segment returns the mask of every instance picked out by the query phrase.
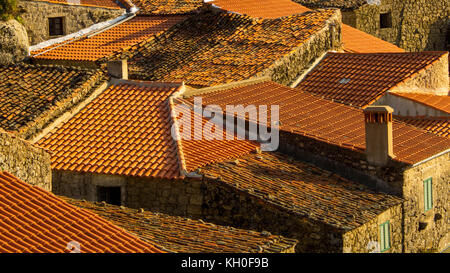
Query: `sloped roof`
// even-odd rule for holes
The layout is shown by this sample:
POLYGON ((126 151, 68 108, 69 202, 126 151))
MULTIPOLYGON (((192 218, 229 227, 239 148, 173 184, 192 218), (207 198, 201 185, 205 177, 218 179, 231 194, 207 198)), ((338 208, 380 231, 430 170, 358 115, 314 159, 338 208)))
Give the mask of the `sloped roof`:
POLYGON ((97 84, 106 80, 104 74, 99 70, 91 70, 66 67, 19 64, 15 65, 0 66, 0 127, 7 131, 23 132, 40 120, 48 119, 59 115, 64 112, 64 107, 65 103, 71 104, 79 101, 91 92, 97 84))
POLYGON ((165 16, 137 16, 129 20, 124 21, 113 27, 91 36, 87 35, 79 38, 59 43, 31 52, 31 56, 35 59, 54 60, 95 61, 110 56, 114 53, 131 48, 130 47, 161 33, 165 31, 177 23, 185 19, 185 16, 172 15, 172 16, 167 15, 165 16))
POLYGON ((181 84, 141 83, 126 82, 111 86, 86 106, 76 115, 41 139, 38 144, 53 152, 51 157, 53 169, 60 170, 146 177, 169 178, 182 178, 182 164, 190 172, 206 164, 218 161, 248 153, 256 149, 257 145, 249 141, 231 140, 209 140, 205 137, 199 140, 183 140, 176 142, 170 133, 173 123, 171 106, 169 102, 169 97, 180 91, 181 84))
POLYGON ((342 24, 342 37, 343 47, 345 52, 354 53, 396 53, 405 52, 405 49, 400 48, 395 45, 385 41, 374 36, 345 24, 342 24))
MULTIPOLYGON (((268 116, 270 116, 270 105, 279 105, 279 111, 280 129, 289 132, 299 134, 347 149, 351 149, 361 152, 365 152, 365 124, 364 115, 362 110, 324 99, 305 91, 291 88, 269 81, 264 81, 257 83, 251 83, 238 87, 227 88, 219 86, 216 90, 212 90, 208 92, 200 90, 191 94, 186 100, 192 102, 194 96, 202 97, 204 105, 220 105, 224 110, 226 105, 241 105, 245 106, 252 105, 268 105, 268 116)), ((431 157, 450 148, 450 142, 445 138, 439 137, 401 122, 393 122, 393 142, 394 160, 410 164, 414 164, 431 157)))
POLYGON ((397 116, 396 118, 406 123, 411 125, 442 137, 450 138, 450 117, 403 117, 397 116))
POLYGON ((337 175, 308 164, 294 160, 285 155, 278 153, 264 153, 260 155, 247 155, 239 158, 237 162, 223 162, 209 165, 201 169, 200 173, 211 178, 217 178, 222 182, 263 200, 265 202, 287 210, 300 216, 324 223, 343 230, 351 230, 373 219, 389 208, 401 203, 401 199, 385 194, 372 192, 362 185, 347 180, 337 175))
POLYGON ((203 5, 203 0, 132 0, 133 4, 139 8, 138 14, 145 15, 152 15, 187 14, 191 14, 195 12, 200 9, 203 5))
POLYGON ((88 210, 138 236, 145 241, 154 242, 168 250, 176 252, 191 253, 255 253, 259 252, 268 253, 277 253, 293 249, 298 241, 280 236, 225 226, 221 226, 199 220, 195 220, 147 211, 141 212, 139 210, 100 203, 96 203, 66 198, 62 197, 67 202, 78 207, 88 210))
MULTIPOLYGON (((215 0, 210 2, 211 3, 225 10, 242 14, 254 17, 269 18, 275 18, 292 15, 309 11, 311 10, 291 0, 215 0)), ((390 43, 345 24, 342 24, 342 37, 343 47, 346 52, 359 53, 399 52, 405 52, 404 50, 390 43)))
POLYGON ((208 2, 222 9, 230 11, 248 15, 253 17, 268 18, 273 18, 271 19, 302 13, 311 10, 290 0, 215 0, 208 2))
MULTIPOLYGON (((316 12, 311 12, 278 19, 254 19, 242 15, 227 13, 204 13, 193 16, 164 33, 164 36, 145 44, 129 53, 129 77, 133 79, 167 81, 185 81, 187 85, 200 86, 208 86, 238 80, 246 79, 271 67, 275 61, 287 55, 310 38, 312 34, 322 29, 325 25, 327 20, 334 15, 335 11, 331 10, 316 12)), ((124 52, 121 57, 128 56, 124 52)))
POLYGON ((310 92, 338 102, 358 107, 364 107, 372 103, 390 89, 410 78, 414 75, 441 59, 448 52, 419 52, 417 53, 328 53, 306 76, 297 87, 304 91, 310 92))
POLYGON ((79 242, 81 253, 102 253, 106 252, 121 253, 149 252, 154 253, 162 251, 151 244, 142 240, 87 210, 81 209, 69 204, 51 193, 29 185, 7 172, 0 172, 0 253, 58 253, 71 252, 67 248, 69 242, 79 242))
POLYGON ((449 114, 450 114, 450 96, 440 96, 431 94, 421 93, 416 93, 390 92, 389 94, 411 100, 416 102, 427 106, 443 112, 449 114))

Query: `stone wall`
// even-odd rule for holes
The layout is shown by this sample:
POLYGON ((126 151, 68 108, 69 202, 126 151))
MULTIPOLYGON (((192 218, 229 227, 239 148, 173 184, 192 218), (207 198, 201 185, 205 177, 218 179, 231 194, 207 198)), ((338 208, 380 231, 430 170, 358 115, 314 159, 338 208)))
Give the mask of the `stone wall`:
POLYGON ((28 56, 29 46, 28 38, 25 27, 17 21, 13 19, 6 22, 0 21, 0 65, 6 65, 22 61, 22 60, 28 56))
POLYGON ((401 253, 403 250, 403 243, 402 206, 401 204, 387 210, 371 221, 355 229, 344 234, 343 239, 343 253, 376 253, 377 251, 381 251, 379 243, 380 243, 380 225, 388 220, 390 223, 390 248, 384 252, 389 253, 401 253))
POLYGON ((47 190, 51 190, 52 176, 50 165, 50 155, 44 150, 30 143, 0 129, 0 170, 9 172, 27 183, 41 188, 47 190))
POLYGON ((85 28, 97 23, 117 17, 124 13, 124 10, 118 9, 110 9, 106 8, 71 5, 53 3, 37 1, 20 0, 18 3, 18 7, 22 7, 27 11, 20 16, 22 17, 27 31, 29 40, 31 45, 34 45, 46 40, 57 37, 49 37, 49 31, 48 18, 57 17, 64 17, 64 30, 65 34, 69 34, 85 28))
POLYGON ((405 231, 405 252, 416 252, 441 251, 450 245, 449 237, 450 215, 450 193, 449 189, 450 175, 450 152, 447 153, 414 167, 410 168, 404 172, 404 182, 403 191, 406 201, 404 205, 405 231), (425 212, 424 207, 424 180, 432 177, 433 195, 433 208, 425 212))
POLYGON ((358 8, 353 11, 348 11, 344 13, 343 22, 382 39, 392 43, 408 51, 417 51, 446 50, 446 42, 447 28, 450 16, 450 8, 449 1, 445 0, 382 0, 380 5, 365 5, 358 8), (392 27, 380 29, 380 13, 391 12, 392 27))
POLYGON ((277 61, 269 68, 262 72, 257 74, 255 78, 263 76, 269 76, 272 80, 281 84, 288 85, 292 83, 308 69, 316 60, 318 58, 328 51, 333 50, 338 51, 342 49, 341 36, 341 28, 342 24, 340 11, 337 9, 335 14, 327 20, 325 27, 321 30, 313 34, 307 41, 297 48, 290 54, 277 61))
POLYGON ((449 72, 448 53, 447 53, 437 61, 433 63, 418 73, 407 79, 405 81, 390 89, 391 92, 424 93, 446 96, 449 94, 449 72))

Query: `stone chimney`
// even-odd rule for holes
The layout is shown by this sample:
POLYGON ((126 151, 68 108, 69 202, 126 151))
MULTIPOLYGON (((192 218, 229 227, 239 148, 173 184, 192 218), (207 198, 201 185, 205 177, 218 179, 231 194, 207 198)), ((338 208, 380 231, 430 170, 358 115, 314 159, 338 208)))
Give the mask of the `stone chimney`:
POLYGON ((127 60, 114 60, 116 61, 111 61, 107 63, 107 70, 110 75, 115 78, 128 80, 128 69, 127 60))
POLYGON ((390 158, 394 158, 393 149, 393 139, 392 126, 393 116, 392 114, 394 110, 388 106, 370 106, 364 109, 365 121, 366 145, 366 151, 367 161, 371 164, 379 166, 383 166, 387 164, 390 158))

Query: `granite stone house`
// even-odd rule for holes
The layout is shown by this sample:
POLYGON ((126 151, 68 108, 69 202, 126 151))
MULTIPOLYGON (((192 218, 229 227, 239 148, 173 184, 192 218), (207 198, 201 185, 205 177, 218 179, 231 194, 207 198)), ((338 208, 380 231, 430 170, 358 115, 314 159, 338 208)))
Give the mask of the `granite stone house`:
POLYGON ((408 51, 441 50, 448 50, 448 39, 450 11, 450 5, 448 1, 444 0, 376 0, 372 1, 364 0, 294 0, 294 1, 311 8, 326 8, 331 7, 341 9, 343 23, 380 38, 396 45, 408 51))
MULTIPOLYGON (((51 18, 68 18, 54 21, 53 30, 67 28, 70 15, 58 15, 62 6, 72 13, 107 10, 117 18, 96 29, 88 29, 78 36, 65 35, 33 47, 29 62, 0 67, 0 91, 4 96, 0 103, 0 201, 13 205, 15 192, 31 194, 20 197, 24 207, 38 208, 35 215, 27 214, 17 207, 5 226, 0 218, 0 241, 7 241, 0 252, 67 252, 66 234, 61 232, 62 239, 47 236, 59 223, 36 223, 42 230, 36 241, 17 238, 24 231, 8 232, 22 217, 45 218, 54 209, 65 221, 74 218, 84 227, 92 225, 91 235, 79 234, 86 252, 338 252, 373 252, 394 253, 440 251, 449 245, 450 118, 448 52, 403 52, 429 47, 416 37, 438 38, 419 29, 413 39, 408 32, 394 32, 398 23, 406 30, 407 22, 397 23, 397 1, 380 1, 380 5, 368 5, 363 1, 320 1, 323 5, 340 2, 331 9, 316 9, 315 1, 301 1, 305 6, 286 0, 270 0, 252 1, 220 0, 208 1, 138 0, 130 2, 82 0, 74 4, 64 1, 30 1, 37 10, 52 7, 51 18), (241 105, 244 113, 226 116, 246 130, 263 122, 245 111, 251 106, 279 105, 278 122, 268 122, 269 130, 279 130, 279 148, 275 151, 263 152, 264 139, 240 139, 235 131, 221 128, 214 119, 200 115, 194 98, 202 97, 201 113, 209 106, 241 105), (392 25, 375 32, 362 33, 357 17, 371 13, 379 26, 391 21, 392 25), (118 248, 104 242, 102 222, 117 240, 118 248), (40 239, 49 243, 38 249, 40 239), (42 200, 37 205, 27 198, 42 200), (195 126, 201 126, 200 139, 195 126)), ((408 0, 401 6, 405 14, 411 8, 408 0)))

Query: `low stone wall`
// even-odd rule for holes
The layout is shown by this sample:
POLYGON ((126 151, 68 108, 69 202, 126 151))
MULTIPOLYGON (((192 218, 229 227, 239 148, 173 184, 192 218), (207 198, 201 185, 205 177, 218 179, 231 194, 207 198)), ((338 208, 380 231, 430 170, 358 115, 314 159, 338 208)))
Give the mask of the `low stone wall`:
POLYGON ((44 150, 26 141, 21 139, 14 135, 0 130, 0 170, 6 171, 16 176, 25 182, 34 186, 37 186, 45 190, 51 190, 52 176, 50 165, 50 155, 44 150))
POLYGON ((408 51, 417 51, 446 50, 446 41, 447 27, 450 16, 450 9, 449 2, 445 0, 416 0, 412 1, 398 0, 382 0, 380 5, 365 5, 355 10, 355 19, 350 15, 346 14, 343 18, 343 22, 382 39, 392 43, 408 51), (391 28, 380 29, 380 13, 391 12, 392 24, 391 28))
POLYGON ((64 28, 65 34, 69 34, 85 28, 97 23, 117 17, 124 13, 124 10, 118 9, 112 9, 104 8, 62 4, 37 1, 20 0, 17 5, 23 8, 27 11, 20 16, 23 18, 24 25, 27 30, 29 41, 32 46, 41 42, 56 37, 49 37, 49 31, 48 18, 57 17, 64 17, 64 28))
POLYGON ((299 47, 294 49, 292 53, 277 61, 269 68, 262 72, 257 74, 254 78, 265 76, 269 76, 274 81, 284 85, 289 85, 292 83, 309 68, 312 63, 318 58, 328 51, 333 50, 338 51, 342 49, 341 38, 342 40, 341 29, 342 24, 341 19, 341 13, 337 9, 335 14, 327 20, 325 27, 311 36, 308 40, 299 47))
POLYGON ((404 172, 404 197, 406 201, 404 205, 405 231, 405 252, 416 252, 441 251, 446 247, 450 246, 448 239, 450 222, 450 189, 449 185, 450 179, 450 153, 446 153, 436 158, 414 167, 410 168, 404 172), (433 194, 433 208, 426 212, 424 208, 424 179, 432 178, 433 194))
POLYGON ((381 250, 379 245, 380 241, 380 225, 389 220, 390 226, 390 248, 384 252, 389 253, 401 253, 403 250, 403 223, 402 206, 401 204, 387 210, 371 221, 355 229, 344 234, 343 239, 344 243, 343 252, 348 253, 374 253, 381 250))

